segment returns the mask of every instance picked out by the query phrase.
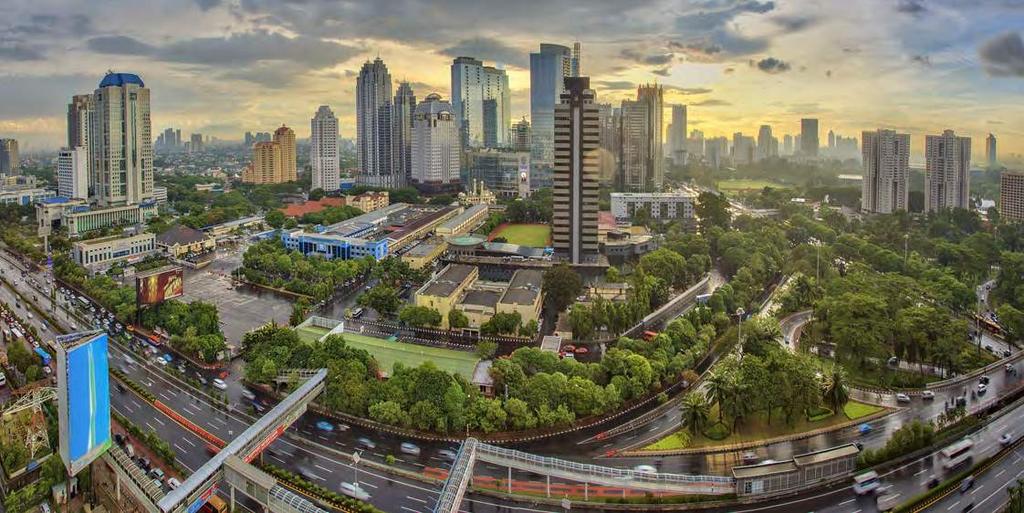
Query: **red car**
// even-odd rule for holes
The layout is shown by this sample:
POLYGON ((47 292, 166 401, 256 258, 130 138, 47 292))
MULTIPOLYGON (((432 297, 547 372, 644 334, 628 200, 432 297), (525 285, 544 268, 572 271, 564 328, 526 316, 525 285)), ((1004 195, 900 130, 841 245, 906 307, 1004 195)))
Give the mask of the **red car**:
POLYGON ((574 353, 577 354, 585 354, 589 353, 589 349, 584 346, 579 347, 575 348, 574 353))
POLYGON ((218 378, 223 380, 228 378, 230 374, 229 370, 224 370, 220 371, 217 376, 218 376, 218 378))

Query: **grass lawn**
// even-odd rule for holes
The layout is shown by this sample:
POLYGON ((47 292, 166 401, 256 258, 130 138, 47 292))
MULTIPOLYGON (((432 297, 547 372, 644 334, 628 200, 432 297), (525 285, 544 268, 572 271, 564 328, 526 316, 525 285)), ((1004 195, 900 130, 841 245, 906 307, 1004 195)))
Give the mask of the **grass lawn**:
POLYGON ((719 190, 723 192, 730 192, 752 190, 760 190, 766 187, 771 187, 777 189, 786 189, 790 186, 764 180, 738 179, 719 180, 716 185, 719 190))
POLYGON ((550 246, 551 228, 549 225, 541 224, 502 224, 495 228, 488 237, 489 241, 497 237, 504 237, 510 243, 524 246, 541 248, 550 246))
MULTIPOLYGON (((437 367, 446 371, 459 374, 468 380, 472 379, 473 372, 479 359, 474 353, 393 341, 352 333, 345 333, 344 338, 349 346, 367 350, 377 361, 385 374, 391 374, 395 363, 400 362, 407 366, 415 367, 426 361, 432 361, 437 367)), ((327 334, 328 330, 321 328, 308 326, 297 330, 300 339, 306 342, 312 342, 327 334)))
MULTIPOLYGON (((666 450, 709 447, 756 441, 800 433, 838 425, 882 410, 882 408, 850 400, 844 408, 844 414, 833 415, 822 420, 810 422, 805 415, 795 419, 792 425, 786 424, 784 416, 779 412, 773 415, 771 424, 768 424, 766 416, 761 413, 747 419, 737 427, 737 431, 721 440, 714 440, 702 435, 694 436, 688 429, 684 428, 641 449, 642 450, 666 450)), ((717 405, 712 407, 709 418, 712 423, 717 422, 718 416, 717 405)))

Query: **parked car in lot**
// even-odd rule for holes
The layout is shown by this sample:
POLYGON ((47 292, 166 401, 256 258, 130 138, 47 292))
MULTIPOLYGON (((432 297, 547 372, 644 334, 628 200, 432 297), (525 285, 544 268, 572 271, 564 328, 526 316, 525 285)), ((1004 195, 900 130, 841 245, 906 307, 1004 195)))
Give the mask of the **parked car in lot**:
POLYGON ((169 489, 173 490, 181 486, 181 482, 176 478, 173 477, 168 479, 166 483, 169 489))
POLYGON ((256 395, 251 390, 247 389, 243 389, 241 393, 242 397, 246 399, 251 401, 256 399, 256 395))
POLYGON ((403 442, 400 446, 400 450, 402 453, 416 456, 420 455, 421 451, 420 447, 410 442, 403 442))
POLYGON ((657 470, 654 466, 642 464, 643 465, 637 465, 633 468, 634 472, 645 474, 656 474, 657 470))
POLYGON ((149 476, 161 482, 164 480, 165 475, 162 469, 156 467, 149 471, 149 476))

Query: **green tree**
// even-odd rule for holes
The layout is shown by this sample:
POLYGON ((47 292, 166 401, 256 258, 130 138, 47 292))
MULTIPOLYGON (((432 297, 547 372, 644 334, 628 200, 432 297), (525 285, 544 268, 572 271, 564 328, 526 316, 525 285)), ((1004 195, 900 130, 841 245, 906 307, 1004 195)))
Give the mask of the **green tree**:
POLYGON ((399 314, 399 320, 411 326, 417 327, 436 326, 440 326, 442 318, 440 313, 435 309, 422 306, 407 306, 402 308, 399 314))
POLYGON ((493 315, 490 320, 481 325, 481 333, 488 335, 515 334, 521 323, 521 315, 517 312, 510 313, 502 312, 498 312, 493 315))
POLYGON ((287 218, 284 213, 276 209, 268 211, 264 218, 265 223, 272 228, 279 229, 284 225, 287 218))
POLYGON ((449 311, 448 316, 449 324, 451 328, 465 328, 469 326, 469 320, 465 313, 458 309, 453 309, 449 311))
POLYGON ((703 229, 706 229, 713 226, 726 230, 730 227, 731 215, 729 211, 730 206, 728 200, 724 194, 718 194, 707 192, 703 192, 699 194, 697 203, 695 207, 695 211, 703 229))
POLYGON ((357 303, 361 306, 372 308, 383 316, 391 316, 397 311, 402 302, 396 289, 387 285, 379 284, 359 296, 357 303))
POLYGON ((310 191, 308 195, 308 199, 315 201, 319 200, 323 198, 325 194, 324 190, 321 188, 317 188, 310 191))
POLYGON ((487 340, 482 340, 477 343, 476 350, 476 354, 480 359, 485 360, 493 358, 498 348, 498 344, 495 342, 487 340))
POLYGON ((845 370, 839 365, 833 365, 828 372, 823 390, 823 402, 829 406, 835 412, 840 412, 844 406, 849 400, 849 393, 846 374, 845 370))
POLYGON ((543 287, 548 305, 555 311, 561 311, 574 302, 582 289, 582 278, 566 264, 562 264, 549 268, 543 275, 543 287))
POLYGON ((709 420, 710 412, 710 408, 705 397, 696 392, 690 392, 683 400, 680 405, 681 420, 683 425, 685 425, 694 436, 700 435, 709 420))

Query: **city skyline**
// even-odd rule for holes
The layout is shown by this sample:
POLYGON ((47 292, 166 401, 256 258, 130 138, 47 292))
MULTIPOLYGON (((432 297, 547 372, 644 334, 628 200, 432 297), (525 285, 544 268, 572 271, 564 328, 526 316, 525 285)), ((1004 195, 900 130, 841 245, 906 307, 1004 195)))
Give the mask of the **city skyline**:
POLYGON ((529 56, 541 43, 582 44, 582 70, 603 100, 617 103, 632 96, 637 84, 656 82, 665 86, 665 104, 688 104, 690 127, 702 130, 708 137, 755 132, 766 123, 778 134, 797 134, 801 117, 819 118, 822 129, 848 134, 885 127, 912 134, 912 153, 923 155, 924 135, 952 127, 979 143, 991 131, 1002 139, 999 149, 1005 154, 1024 152, 1024 128, 1013 121, 1024 117, 1024 107, 1015 101, 1024 67, 1019 31, 1024 13, 1019 3, 990 1, 961 6, 949 1, 861 0, 861 9, 799 1, 752 1, 612 2, 579 10, 567 5, 480 3, 410 4, 407 12, 389 12, 386 6, 335 7, 327 3, 289 4, 267 0, 240 3, 232 1, 150 2, 125 11, 126 2, 86 2, 82 5, 18 0, 8 7, 4 30, 12 36, 1 43, 0 94, 20 100, 0 110, 0 136, 19 139, 23 152, 58 148, 65 139, 65 109, 70 95, 88 88, 107 69, 140 74, 153 89, 153 125, 236 140, 251 126, 300 126, 299 138, 307 139, 308 113, 321 104, 331 105, 338 116, 341 137, 355 136, 355 77, 362 63, 379 55, 397 80, 409 80, 417 94, 451 96, 450 67, 453 58, 465 55, 507 69, 513 121, 530 114, 529 56), (857 101, 866 89, 885 101, 857 101), (932 119, 937 108, 945 113, 941 120, 932 119), (133 23, 145 16, 149 23, 133 23))

